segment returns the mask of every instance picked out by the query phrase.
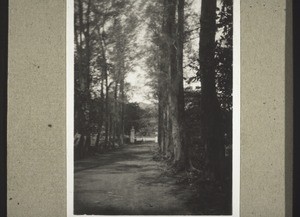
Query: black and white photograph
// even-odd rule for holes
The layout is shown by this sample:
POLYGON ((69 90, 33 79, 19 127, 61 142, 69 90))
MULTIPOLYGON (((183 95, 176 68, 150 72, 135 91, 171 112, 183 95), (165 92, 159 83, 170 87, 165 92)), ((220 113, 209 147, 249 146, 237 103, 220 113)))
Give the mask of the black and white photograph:
POLYGON ((231 0, 68 0, 67 43, 68 64, 67 68, 68 132, 67 147, 68 169, 68 216, 135 215, 187 215, 210 216, 234 216, 238 215, 239 191, 239 72, 239 37, 238 13, 239 1, 231 0))

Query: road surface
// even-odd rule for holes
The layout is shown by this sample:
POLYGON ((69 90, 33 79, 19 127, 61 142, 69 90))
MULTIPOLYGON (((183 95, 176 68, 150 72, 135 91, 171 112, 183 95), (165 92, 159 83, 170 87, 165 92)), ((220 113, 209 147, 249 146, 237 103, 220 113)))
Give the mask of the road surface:
POLYGON ((162 215, 166 214, 181 215, 195 214, 194 209, 189 202, 193 195, 192 190, 186 185, 178 184, 177 179, 165 173, 167 167, 165 163, 153 160, 154 151, 157 144, 151 143, 138 144, 127 145, 117 150, 112 151, 109 153, 99 155, 75 162, 74 187, 74 213, 78 215, 86 214, 103 215, 115 214, 116 215, 141 215, 158 214, 162 215))

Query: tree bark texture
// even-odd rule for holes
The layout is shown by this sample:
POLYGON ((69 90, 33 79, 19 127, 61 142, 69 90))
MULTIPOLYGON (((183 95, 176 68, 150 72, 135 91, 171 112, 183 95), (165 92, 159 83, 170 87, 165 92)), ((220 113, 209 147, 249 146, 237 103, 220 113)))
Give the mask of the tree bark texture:
POLYGON ((221 118, 220 107, 217 97, 215 79, 216 75, 214 58, 215 52, 216 16, 216 0, 202 0, 201 9, 200 26, 201 24, 200 35, 199 53, 200 65, 201 93, 202 111, 202 139, 207 151, 206 162, 208 171, 212 172, 209 178, 218 179, 222 179, 222 165, 225 157, 224 152, 224 146, 221 141, 222 135, 220 127, 220 122, 221 118))

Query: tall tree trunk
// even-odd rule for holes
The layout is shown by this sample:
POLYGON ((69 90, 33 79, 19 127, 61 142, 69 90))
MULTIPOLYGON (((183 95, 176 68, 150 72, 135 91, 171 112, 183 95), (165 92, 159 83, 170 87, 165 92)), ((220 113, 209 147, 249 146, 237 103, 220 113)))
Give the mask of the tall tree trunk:
POLYGON ((91 54, 90 37, 90 15, 91 9, 90 11, 91 5, 91 0, 88 0, 87 10, 86 15, 86 29, 85 34, 86 56, 86 70, 87 70, 86 74, 87 84, 87 89, 89 93, 89 91, 91 78, 90 71, 90 64, 91 54))
POLYGON ((124 86, 124 73, 122 70, 121 74, 120 85, 120 145, 124 145, 124 105, 125 101, 124 86))
MULTIPOLYGON (((86 16, 86 31, 84 27, 83 17, 84 13, 83 12, 83 1, 79 0, 79 22, 80 26, 79 30, 80 34, 80 51, 81 58, 80 62, 79 82, 81 94, 79 114, 78 114, 81 124, 80 122, 81 127, 80 131, 82 136, 86 136, 87 143, 83 144, 87 147, 89 146, 90 137, 89 132, 90 132, 89 125, 90 93, 89 89, 90 83, 90 73, 89 69, 90 65, 90 57, 91 53, 90 46, 90 33, 89 35, 90 27, 90 19, 89 21, 91 0, 88 1, 86 16), (85 48, 83 51, 83 43, 82 34, 86 35, 85 36, 85 48), (82 54, 85 52, 85 55, 82 54)), ((84 157, 86 150, 84 146, 82 149, 84 153, 82 153, 84 157)))
POLYGON ((114 96, 114 101, 113 118, 113 144, 114 142, 114 145, 117 140, 117 136, 118 130, 117 130, 119 122, 118 119, 118 104, 117 99, 118 101, 118 80, 115 81, 114 96))
POLYGON ((122 27, 121 22, 119 18, 115 18, 114 21, 115 36, 116 46, 115 45, 117 55, 116 72, 118 73, 117 78, 119 81, 120 86, 119 95, 120 102, 119 103, 120 110, 119 111, 119 137, 120 145, 124 145, 124 102, 125 104, 124 82, 126 69, 125 66, 126 50, 125 52, 126 43, 126 39, 124 33, 124 31, 122 27))
MULTIPOLYGON (((85 120, 83 107, 82 103, 84 99, 83 99, 82 95, 85 91, 85 84, 86 82, 84 78, 83 61, 84 63, 82 44, 82 37, 84 26, 83 27, 82 8, 82 2, 79 0, 78 3, 78 12, 75 16, 75 24, 78 18, 78 21, 79 25, 75 32, 75 36, 77 55, 78 60, 77 63, 77 67, 78 67, 75 74, 75 84, 76 86, 76 81, 78 78, 78 89, 74 90, 79 92, 75 99, 76 100, 76 104, 75 104, 77 109, 75 110, 76 114, 75 119, 78 132, 82 136, 84 131, 84 127, 82 124, 85 120)), ((81 144, 83 143, 78 143, 81 144)))
MULTIPOLYGON (((160 84, 159 83, 158 98, 158 136, 157 134, 158 138, 158 144, 160 152, 163 153, 163 114, 162 97, 162 92, 161 88, 162 89, 160 84)), ((158 82, 160 83, 159 80, 158 82)))
POLYGON ((162 33, 161 42, 159 45, 160 63, 160 73, 162 73, 158 76, 159 100, 160 111, 161 121, 161 125, 159 133, 159 135, 161 138, 161 142, 160 146, 161 152, 164 156, 167 154, 167 147, 169 147, 169 127, 168 129, 169 123, 168 125, 169 118, 167 109, 168 99, 169 80, 168 67, 169 62, 168 59, 168 53, 167 32, 166 19, 168 16, 168 7, 167 9, 168 4, 168 0, 164 0, 163 3, 163 13, 161 29, 162 33))
MULTIPOLYGON (((179 105, 184 102, 179 98, 180 93, 180 89, 182 86, 182 78, 179 74, 178 66, 177 61, 177 52, 178 48, 176 46, 178 41, 177 38, 176 13, 177 0, 169 0, 168 10, 169 8, 167 23, 167 33, 169 40, 169 73, 171 80, 170 91, 169 93, 170 111, 172 139, 170 149, 171 150, 173 149, 174 164, 180 168, 184 165, 184 156, 182 150, 183 145, 182 132, 183 128, 181 119, 179 105)), ((183 11, 181 10, 179 14, 180 22, 181 20, 180 27, 183 31, 183 19, 182 15, 183 11)), ((181 2, 180 6, 184 7, 181 2)), ((182 44, 181 47, 182 50, 182 44)))
MULTIPOLYGON (((109 139, 109 93, 108 74, 108 69, 106 55, 106 45, 104 35, 106 33, 100 31, 100 29, 98 29, 98 34, 100 42, 101 54, 103 61, 102 66, 104 78, 102 82, 102 86, 105 80, 105 148, 107 148, 109 144, 108 145, 109 139)), ((103 98, 104 98, 104 95, 102 91, 101 93, 103 98)), ((103 87, 102 90, 104 89, 103 87)))
POLYGON ((100 115, 99 126, 98 133, 97 144, 96 142, 97 146, 97 150, 100 151, 100 142, 99 142, 102 135, 100 134, 102 134, 102 130, 104 119, 104 79, 102 75, 101 78, 101 95, 100 93, 101 99, 100 110, 101 111, 100 115))
POLYGON ((106 70, 105 77, 106 94, 105 101, 105 145, 106 149, 108 147, 109 137, 109 91, 108 78, 108 74, 106 69, 105 72, 106 70))
MULTIPOLYGON (((173 138, 175 138, 175 135, 173 135, 173 130, 175 129, 173 125, 174 115, 174 109, 173 102, 174 98, 172 96, 174 93, 172 89, 172 79, 173 73, 178 71, 177 70, 175 40, 176 29, 175 22, 176 4, 176 0, 166 0, 165 16, 165 20, 166 18, 164 29, 163 27, 163 32, 165 43, 164 47, 166 51, 164 52, 165 56, 164 61, 165 65, 166 77, 166 95, 165 102, 166 102, 165 106, 166 128, 165 132, 166 140, 166 156, 170 159, 174 159, 174 147, 173 138)), ((175 110, 178 107, 176 106, 175 110)))
MULTIPOLYGON (((86 15, 86 26, 85 37, 86 43, 85 41, 86 49, 86 91, 85 95, 86 99, 86 108, 87 122, 88 138, 90 138, 90 133, 91 131, 89 122, 90 120, 90 113, 91 97, 90 88, 91 80, 90 65, 91 55, 90 36, 90 15, 91 9, 90 11, 91 5, 91 0, 88 0, 87 10, 86 15)), ((88 143, 87 145, 89 146, 90 144, 88 143)), ((90 139, 87 140, 90 141, 90 139)))
POLYGON ((111 111, 109 113, 109 130, 108 134, 109 142, 109 148, 110 150, 113 146, 113 140, 112 142, 113 138, 113 119, 112 115, 113 115, 111 111))
MULTIPOLYGON (((80 79, 80 76, 82 72, 82 63, 83 59, 82 50, 82 40, 81 36, 82 32, 81 32, 83 27, 81 27, 82 23, 82 18, 80 18, 80 14, 79 13, 75 13, 74 17, 75 25, 74 35, 74 39, 76 46, 76 50, 78 61, 76 61, 78 69, 79 70, 75 70, 75 80, 80 79), (79 27, 76 28, 77 21, 79 23, 79 27)), ((80 89, 84 89, 85 88, 80 86, 81 84, 79 83, 79 87, 80 89)))
POLYGON ((84 34, 83 16, 83 5, 82 0, 78 0, 78 8, 79 12, 78 16, 79 22, 79 43, 78 52, 80 60, 78 61, 79 63, 79 83, 80 89, 83 93, 86 87, 86 83, 84 75, 83 65, 84 61, 83 54, 83 43, 82 34, 84 34))
POLYGON ((209 171, 212 172, 209 178, 218 179, 222 178, 221 164, 224 164, 224 148, 222 143, 220 143, 220 139, 222 136, 220 126, 221 115, 220 110, 220 106, 217 98, 215 78, 216 74, 214 57, 215 53, 215 45, 216 23, 216 0, 202 0, 201 9, 201 14, 200 23, 201 27, 200 32, 199 57, 200 61, 201 94, 202 110, 202 138, 207 150, 206 164, 209 171))
POLYGON ((184 120, 185 122, 184 113, 184 99, 183 76, 183 59, 184 37, 184 7, 185 1, 183 0, 178 0, 178 14, 177 37, 178 35, 177 42, 177 76, 176 76, 174 85, 176 85, 176 97, 178 97, 177 104, 178 102, 178 116, 177 116, 179 132, 179 142, 177 147, 175 147, 175 162, 180 165, 178 166, 180 167, 187 166, 188 160, 188 152, 187 145, 185 141, 185 125, 184 120))
POLYGON ((173 153, 170 153, 169 149, 171 141, 171 133, 170 120, 170 116, 169 111, 170 113, 168 97, 167 95, 165 98, 165 104, 164 109, 165 107, 164 116, 164 122, 165 128, 164 126, 165 143, 164 149, 165 153, 166 156, 171 158, 172 154, 173 153))

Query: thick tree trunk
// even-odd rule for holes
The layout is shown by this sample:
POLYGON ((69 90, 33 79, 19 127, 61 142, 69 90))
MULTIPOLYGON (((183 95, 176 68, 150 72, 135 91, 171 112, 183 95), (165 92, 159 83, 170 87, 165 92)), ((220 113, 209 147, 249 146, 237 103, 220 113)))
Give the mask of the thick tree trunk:
POLYGON ((165 57, 164 60, 166 75, 166 91, 165 104, 166 102, 165 109, 166 110, 165 117, 166 117, 165 124, 166 128, 165 132, 166 140, 166 156, 170 159, 174 159, 174 148, 173 137, 176 141, 176 132, 174 135, 172 130, 176 130, 176 122, 173 127, 173 123, 176 111, 173 110, 178 108, 173 106, 174 102, 177 105, 173 96, 174 96, 172 81, 172 78, 175 72, 176 74, 177 72, 176 53, 175 46, 176 29, 175 22, 176 4, 176 0, 166 0, 165 17, 165 25, 163 29, 164 38, 166 45, 164 45, 166 50, 164 53, 165 57))
POLYGON ((176 85, 176 90, 179 91, 175 93, 178 98, 178 118, 177 116, 180 137, 179 138, 179 142, 177 147, 175 147, 175 162, 180 165, 178 166, 180 167, 187 166, 188 164, 188 152, 187 145, 185 141, 185 125, 184 120, 185 122, 184 115, 184 99, 183 76, 183 59, 184 37, 184 5, 185 1, 183 0, 178 0, 178 14, 177 37, 178 35, 177 42, 177 74, 174 85, 176 85))
MULTIPOLYGON (((183 142, 182 132, 183 128, 180 111, 183 112, 179 107, 180 103, 182 107, 183 100, 179 98, 183 80, 179 73, 181 73, 178 68, 177 57, 177 52, 180 54, 182 53, 178 51, 179 48, 175 46, 179 44, 177 38, 176 13, 177 0, 168 0, 168 16, 166 25, 167 27, 167 35, 169 39, 169 74, 171 81, 169 93, 170 113, 171 130, 171 134, 170 153, 173 149, 173 153, 171 153, 173 156, 174 164, 180 168, 184 165, 184 152, 182 152, 183 142)), ((183 32, 183 16, 182 18, 183 11, 181 10, 179 14, 180 27, 183 32)), ((183 9, 182 1, 180 5, 183 9)), ((183 45, 180 44, 182 50, 183 45)))
POLYGON ((222 179, 222 174, 221 165, 224 164, 224 145, 220 141, 222 135, 220 127, 221 114, 220 113, 220 106, 217 97, 215 79, 216 74, 215 69, 215 64, 214 60, 215 48, 216 20, 216 0, 202 0, 200 24, 201 25, 200 34, 199 54, 200 62, 200 69, 202 104, 202 138, 207 150, 207 156, 206 161, 208 170, 211 172, 210 178, 217 179, 222 179))
POLYGON ((159 118, 160 128, 159 126, 160 148, 161 152, 163 156, 166 156, 167 152, 167 148, 169 145, 169 139, 168 124, 169 118, 167 109, 168 99, 169 78, 168 71, 168 53, 167 34, 166 19, 168 16, 168 10, 167 6, 168 0, 164 0, 163 3, 163 13, 161 29, 162 33, 161 42, 159 45, 160 63, 159 68, 161 73, 158 77, 159 99, 159 118))

